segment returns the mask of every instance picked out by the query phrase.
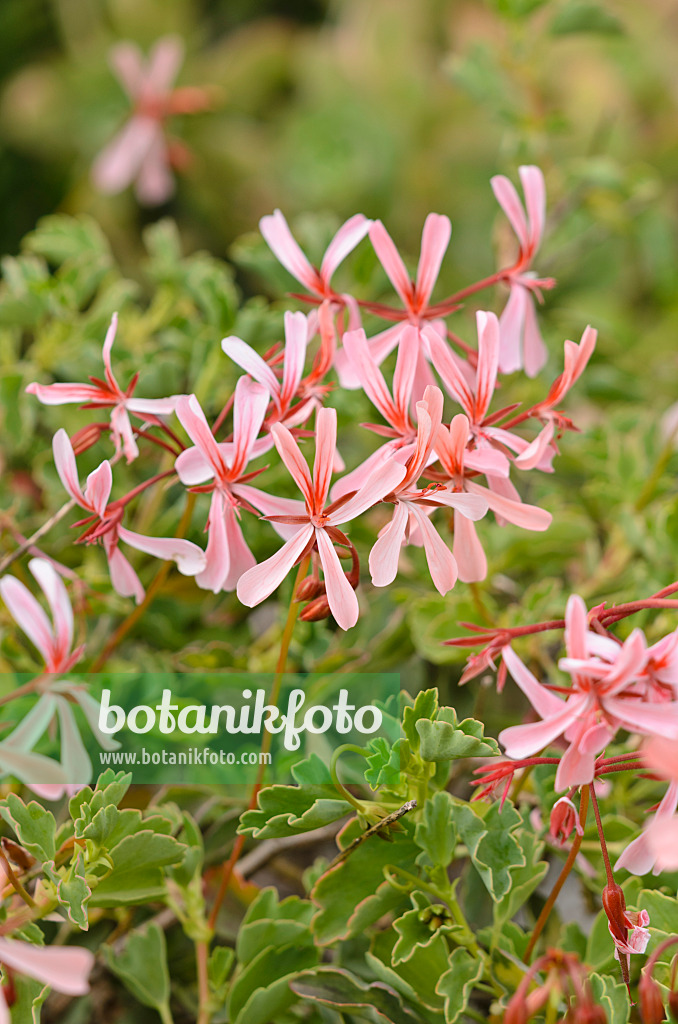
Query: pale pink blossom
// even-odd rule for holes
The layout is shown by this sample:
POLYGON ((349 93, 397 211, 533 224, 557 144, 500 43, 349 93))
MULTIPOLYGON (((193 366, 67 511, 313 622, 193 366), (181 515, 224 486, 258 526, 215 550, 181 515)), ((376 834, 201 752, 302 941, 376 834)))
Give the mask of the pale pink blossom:
POLYGON ((12 576, 5 576, 0 579, 0 595, 12 617, 42 656, 46 673, 66 673, 78 662, 84 650, 84 644, 73 650, 73 613, 64 582, 48 560, 34 557, 28 564, 29 569, 41 588, 50 609, 51 623, 39 603, 22 582, 12 576))
POLYGON ((620 728, 635 733, 678 739, 678 703, 653 703, 645 700, 643 692, 635 686, 645 666, 647 655, 645 638, 640 630, 634 630, 623 644, 588 630, 586 607, 581 599, 574 594, 568 601, 566 613, 566 641, 568 656, 559 662, 559 667, 571 675, 571 693, 564 699, 540 684, 509 646, 504 648, 503 657, 509 671, 542 720, 504 729, 499 738, 511 758, 530 757, 563 735, 569 745, 559 764, 554 785, 558 791, 593 781, 596 758, 620 728))
POLYGON ((182 575, 194 576, 203 570, 206 564, 205 553, 196 545, 181 538, 156 538, 143 536, 127 529, 120 525, 125 507, 117 503, 108 504, 112 485, 112 469, 107 459, 88 476, 84 492, 80 486, 75 457, 69 437, 64 429, 60 429, 52 440, 56 468, 62 483, 72 499, 91 515, 83 522, 91 522, 83 539, 90 543, 100 539, 106 553, 113 587, 122 596, 133 596, 138 603, 143 599, 144 591, 136 572, 119 548, 119 541, 155 557, 175 562, 182 575))
MULTIPOLYGON (((73 996, 84 995, 89 991, 88 979, 95 962, 95 956, 90 950, 76 946, 38 946, 24 941, 2 937, 0 941, 0 963, 17 972, 27 976, 62 993, 73 996)), ((10 1024, 12 1017, 1 988, 0 991, 0 1024, 10 1024)))
MULTIPOLYGON (((431 329, 445 336, 445 324, 440 318, 442 312, 431 305, 430 300, 451 235, 451 224, 447 216, 431 213, 424 223, 416 280, 412 281, 394 242, 381 221, 373 222, 369 231, 370 239, 381 264, 404 305, 402 318, 418 329, 418 350, 414 390, 414 401, 420 400, 426 386, 435 382, 428 366, 429 355, 427 338, 420 329, 428 321, 431 329)), ((369 340, 369 348, 375 363, 379 365, 398 344, 401 336, 401 324, 397 323, 369 340)), ((345 349, 337 354, 335 362, 341 385, 347 388, 359 387, 359 382, 345 349)))
MULTIPOLYGON (((403 449, 396 457, 406 468, 405 476, 385 499, 395 505, 392 520, 382 529, 369 557, 369 565, 374 586, 386 586, 396 578, 399 557, 402 547, 411 540, 413 531, 420 535, 432 579, 437 590, 443 595, 453 588, 458 576, 457 564, 454 556, 436 530, 429 518, 438 503, 438 487, 418 487, 417 482, 430 460, 441 425, 443 404, 443 395, 439 388, 429 385, 424 394, 424 399, 417 403, 417 435, 414 451, 405 458, 406 453, 403 449)), ((460 493, 445 492, 444 506, 454 507, 455 514, 475 520, 481 518, 487 511, 487 502, 479 496, 460 493)))
POLYGON ((273 442, 271 436, 257 440, 269 401, 267 387, 241 376, 235 390, 232 443, 217 443, 195 396, 183 397, 177 402, 177 415, 194 444, 177 458, 176 469, 181 481, 192 489, 211 493, 205 568, 195 576, 197 586, 216 592, 233 590, 241 574, 257 564, 243 536, 239 521, 241 508, 255 509, 266 515, 294 514, 304 508, 300 502, 273 497, 245 482, 258 474, 246 472, 249 460, 271 447, 273 442))
POLYGON ((272 251, 278 260, 296 280, 300 282, 312 295, 323 300, 342 300, 346 297, 339 296, 331 286, 331 279, 337 268, 367 234, 372 222, 361 214, 357 214, 347 220, 337 232, 327 248, 319 270, 312 266, 294 238, 284 217, 280 210, 276 209, 272 215, 264 216, 259 223, 260 231, 272 251))
POLYGON ((305 514, 285 518, 285 522, 296 527, 294 534, 276 554, 244 573, 237 584, 237 594, 242 603, 250 607, 257 605, 274 591, 293 567, 313 550, 317 550, 323 570, 330 611, 340 627, 345 630, 355 625, 359 612, 357 597, 342 568, 334 543, 349 543, 338 527, 370 508, 392 490, 405 475, 404 467, 391 460, 380 465, 365 484, 352 496, 326 506, 336 446, 337 422, 335 409, 323 408, 316 415, 316 451, 312 476, 296 441, 288 429, 281 424, 273 424, 272 433, 277 450, 304 497, 305 514))
POLYGON ((541 301, 541 289, 551 289, 555 282, 551 279, 540 278, 529 269, 541 242, 545 219, 545 188, 543 174, 537 166, 521 166, 519 172, 525 199, 524 207, 514 186, 509 179, 501 175, 491 178, 491 185, 496 198, 509 220, 518 239, 519 253, 515 264, 506 276, 510 289, 509 299, 500 319, 501 333, 500 369, 502 373, 510 373, 524 366, 527 376, 534 377, 543 367, 547 358, 547 351, 539 330, 534 302, 535 297, 541 301))
POLYGON ((173 84, 183 60, 184 50, 182 40, 174 35, 158 39, 146 62, 137 45, 127 42, 117 44, 110 52, 111 67, 132 104, 132 116, 97 157, 92 168, 92 180, 101 193, 116 194, 134 183, 137 197, 143 204, 156 205, 165 202, 174 192, 173 164, 186 163, 188 153, 180 143, 167 137, 164 125, 171 115, 197 112, 208 108, 209 98, 205 90, 192 87, 174 89, 173 84))
POLYGON ((642 756, 648 768, 659 777, 669 779, 670 783, 654 815, 645 825, 640 835, 626 847, 616 864, 617 868, 624 868, 634 874, 642 875, 652 871, 655 875, 665 870, 670 871, 678 870, 678 745, 673 738, 653 737, 644 746, 642 756))
POLYGON ((105 379, 91 378, 91 384, 63 383, 45 385, 30 383, 25 390, 47 405, 58 405, 72 403, 82 404, 86 408, 111 408, 111 431, 117 453, 122 449, 128 462, 135 460, 139 453, 129 415, 130 411, 144 420, 155 422, 157 417, 174 411, 177 396, 161 399, 139 399, 132 396, 137 379, 135 375, 125 391, 121 388, 113 372, 111 362, 111 352, 117 330, 118 316, 114 313, 104 341, 103 356, 105 379))

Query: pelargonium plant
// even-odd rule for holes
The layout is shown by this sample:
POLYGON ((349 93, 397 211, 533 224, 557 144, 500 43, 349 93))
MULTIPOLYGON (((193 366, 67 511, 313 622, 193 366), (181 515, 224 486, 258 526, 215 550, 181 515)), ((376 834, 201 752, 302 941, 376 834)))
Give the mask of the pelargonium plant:
MULTIPOLYGON (((225 371, 242 374, 223 403, 188 393, 146 398, 143 373, 122 386, 112 364, 113 343, 129 326, 114 313, 103 344, 103 373, 86 381, 31 381, 26 392, 43 405, 75 404, 99 416, 70 435, 62 425, 53 434, 53 460, 66 502, 3 558, 0 592, 7 610, 40 658, 37 675, 2 702, 32 694, 38 701, 0 742, 0 768, 44 801, 24 800, 8 782, 0 813, 14 836, 3 838, 0 960, 11 1019, 35 1019, 50 987, 73 996, 85 991, 95 959, 164 1020, 259 1022, 367 1020, 453 1024, 458 1020, 626 1021, 635 998, 647 1024, 676 1011, 675 892, 658 887, 678 869, 678 629, 649 644, 641 628, 617 634, 630 616, 676 609, 678 583, 625 604, 588 606, 575 594, 561 618, 534 624, 468 626, 472 635, 449 639, 451 646, 474 648, 461 679, 482 693, 496 668, 499 694, 510 678, 530 704, 525 718, 490 738, 484 722, 441 705, 435 689, 401 695, 399 740, 337 750, 329 767, 312 757, 293 766, 294 785, 269 785, 260 771, 236 832, 207 857, 210 831, 232 820, 214 793, 200 805, 175 803, 164 793, 130 802, 129 776, 109 770, 90 788, 91 765, 73 710, 78 707, 103 750, 118 746, 99 726, 95 698, 68 677, 77 664, 101 671, 167 581, 172 565, 201 592, 233 594, 245 609, 270 599, 296 569, 279 651, 275 687, 285 669, 296 618, 349 632, 371 611, 364 589, 390 587, 421 548, 432 587, 447 601, 489 575, 484 539, 507 524, 532 533, 549 530, 551 510, 530 502, 533 475, 557 473, 560 440, 576 427, 561 408, 595 352, 596 331, 587 326, 579 342, 565 340, 561 373, 528 408, 513 400, 511 373, 537 377, 548 360, 534 305, 555 282, 533 268, 545 226, 545 182, 538 167, 520 168, 523 199, 505 176, 492 179, 493 191, 517 238, 515 262, 443 298, 433 298, 452 229, 447 216, 427 216, 414 280, 383 223, 355 214, 334 234, 317 269, 303 253, 280 210, 261 220, 261 234, 300 288, 284 315, 283 337, 269 349, 232 334, 212 342, 225 371), (117 608, 136 605, 95 656, 92 637, 76 641, 71 597, 82 600, 72 571, 49 552, 49 534, 59 521, 76 513, 77 543, 105 559, 117 608), (339 853, 310 863, 300 893, 287 897, 248 882, 245 864, 266 848, 264 859, 317 837, 336 839, 339 853), (356 247, 370 245, 396 295, 392 303, 335 288, 333 280, 356 247), (593 904, 589 934, 574 921, 556 934, 551 912, 573 871, 582 879, 593 904), (461 306, 497 285, 509 288, 503 312, 477 309, 475 336, 463 339, 454 316, 461 306), (180 494, 184 511, 173 537, 134 525, 139 504, 153 495, 156 522, 180 494), (549 671, 533 671, 522 646, 557 630, 564 631, 564 654, 549 671), (650 814, 643 825, 621 821, 610 801, 621 778, 650 814), (165 931, 178 948, 194 948, 195 963, 172 985, 165 931), (33 774, 46 771, 41 741, 57 729, 61 753, 50 761, 51 784, 32 784, 33 774), (359 424, 337 415, 361 392, 374 409, 374 422, 359 424), (362 766, 350 787, 339 780, 338 760, 352 753, 362 766), (24 554, 51 614, 19 578, 24 554), (374 434, 379 445, 358 464, 345 461, 374 434), (544 891, 545 875, 562 850, 566 859, 554 884, 544 891), (69 797, 56 816, 43 805, 69 797), (633 875, 658 877, 643 890, 633 875), (148 558, 161 563, 148 585, 148 558), (124 489, 130 466, 138 482, 124 489)), ((132 120, 96 163, 95 176, 108 190, 133 181, 148 200, 159 200, 170 188, 163 120, 188 98, 169 89, 180 55, 168 40, 158 45, 146 72, 132 50, 117 51, 116 70, 136 105, 132 120)))

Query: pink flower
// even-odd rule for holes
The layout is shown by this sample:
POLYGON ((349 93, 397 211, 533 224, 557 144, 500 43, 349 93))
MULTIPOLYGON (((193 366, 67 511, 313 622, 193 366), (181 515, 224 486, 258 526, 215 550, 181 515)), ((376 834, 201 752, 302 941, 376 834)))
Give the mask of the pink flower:
MULTIPOLYGON (((415 282, 413 282, 393 241, 381 221, 372 222, 369 232, 371 242, 384 269, 405 307, 401 317, 419 330, 428 321, 434 320, 437 331, 445 333, 444 322, 439 319, 442 311, 430 305, 430 300, 450 238, 451 224, 447 216, 431 213, 426 219, 422 235, 420 255, 415 282)), ((369 349, 376 365, 380 365, 399 342, 402 330, 399 323, 369 340, 369 349)), ((427 364, 428 348, 426 336, 418 332, 418 354, 414 393, 415 401, 421 397, 427 384, 434 382, 427 364)), ((343 349, 334 360, 342 387, 354 388, 360 385, 343 349)))
MULTIPOLYGON (((485 473, 497 487, 497 480, 508 476, 507 460, 501 452, 488 448, 468 448, 471 439, 469 419, 460 413, 452 421, 449 428, 441 427, 436 442, 436 450, 446 481, 446 491, 453 495, 462 491, 481 497, 497 516, 524 529, 543 531, 550 525, 552 516, 544 510, 503 495, 477 482, 478 473, 485 473)), ((454 510, 454 541, 453 552, 459 568, 459 577, 464 583, 483 580, 487 574, 487 560, 472 520, 459 514, 459 509, 454 510)), ((440 501, 445 501, 445 492, 437 491, 436 498, 440 501)))
MULTIPOLYGON (((373 585, 385 586, 391 583, 396 577, 401 548, 414 529, 421 537, 432 579, 439 592, 444 595, 454 586, 458 575, 457 564, 454 557, 430 521, 429 516, 438 504, 438 488, 417 488, 417 481, 430 460, 441 425, 443 402, 442 392, 437 387, 429 386, 424 393, 424 399, 417 404, 418 423, 416 444, 412 453, 403 461, 404 450, 397 457, 399 462, 404 462, 406 474, 386 500, 394 502, 394 512, 392 520, 381 532, 370 554, 369 563, 373 585)), ((487 502, 479 496, 445 492, 445 505, 453 507, 460 516, 475 519, 481 518, 487 510, 487 502)))
POLYGON ((239 522, 240 508, 253 508, 268 515, 295 514, 303 507, 300 502, 272 497, 246 483, 254 474, 245 472, 250 458, 272 447, 272 438, 257 439, 269 401, 268 389, 246 377, 240 377, 235 390, 233 442, 217 444, 195 396, 180 398, 177 405, 177 415, 195 446, 181 453, 176 462, 177 473, 184 484, 198 491, 206 491, 212 494, 208 523, 209 532, 205 568, 195 576, 198 587, 216 592, 233 590, 241 575, 256 564, 243 536, 239 522))
POLYGON ((559 667, 571 675, 572 683, 569 694, 564 700, 539 683, 510 647, 504 647, 503 657, 509 671, 543 721, 507 728, 498 736, 511 758, 530 757, 563 734, 569 745, 559 764, 555 782, 556 791, 588 783, 593 780, 595 760, 620 727, 632 732, 678 739, 678 702, 657 704, 647 701, 637 685, 647 659, 646 642, 641 630, 634 630, 622 646, 611 637, 600 636, 587 630, 587 610, 581 599, 574 594, 568 601, 566 613, 566 641, 568 656, 559 662, 559 667))
POLYGON ((334 543, 350 543, 337 527, 350 521, 371 507, 389 493, 405 475, 405 468, 390 460, 378 467, 367 482, 352 497, 344 498, 326 507, 336 447, 337 422, 335 409, 323 408, 318 411, 316 422, 316 451, 312 476, 296 441, 288 429, 281 424, 273 424, 272 432, 276 448, 303 495, 305 503, 305 515, 285 517, 284 521, 296 527, 294 534, 276 554, 243 574, 237 585, 237 594, 242 603, 250 607, 257 605, 274 591, 293 567, 313 550, 317 549, 324 575, 330 611, 340 627, 345 630, 355 625, 359 612, 357 597, 342 568, 334 543))
POLYGON ((173 413, 177 396, 163 399, 134 399, 132 395, 137 379, 136 375, 126 390, 122 390, 112 371, 111 352, 117 330, 118 316, 114 313, 103 345, 103 358, 105 370, 105 381, 90 377, 91 384, 61 383, 46 385, 31 383, 25 390, 34 395, 46 405, 58 405, 72 403, 81 403, 87 408, 103 408, 112 407, 111 420, 112 433, 117 453, 122 448, 128 463, 134 460, 139 454, 128 412, 136 413, 140 418, 152 422, 160 415, 173 413))
POLYGON ((514 186, 505 176, 495 176, 490 181, 496 198, 510 222, 519 242, 519 255, 513 268, 506 275, 510 288, 509 299, 500 319, 501 335, 500 369, 502 373, 511 373, 523 366, 528 376, 535 377, 547 361, 547 352, 539 330, 534 303, 535 296, 541 301, 541 289, 554 287, 553 279, 539 279, 529 268, 541 242, 545 218, 545 187, 542 172, 535 166, 521 166, 519 172, 525 198, 525 208, 521 202, 514 186))
POLYGON ((647 927, 650 922, 649 913, 644 909, 638 912, 631 912, 626 909, 624 893, 620 886, 615 883, 606 885, 602 894, 603 907, 608 918, 608 927, 615 946, 615 958, 621 962, 625 962, 628 974, 628 959, 631 954, 644 953, 651 937, 647 927))
POLYGON ((55 464, 62 483, 72 499, 91 515, 83 523, 94 521, 88 528, 82 539, 90 543, 101 539, 107 557, 113 587, 122 596, 134 596, 138 604, 143 599, 144 591, 138 576, 127 559, 119 549, 118 542, 122 541, 132 547, 164 560, 175 561, 180 572, 185 575, 193 576, 205 569, 206 555, 197 545, 179 538, 151 538, 133 532, 120 525, 125 507, 117 503, 108 504, 112 485, 112 473, 110 463, 106 460, 88 476, 84 492, 80 486, 74 452, 66 431, 61 428, 55 435, 53 442, 55 464))
POLYGON ((670 784, 655 814, 645 825, 639 837, 630 843, 617 861, 616 868, 622 867, 634 874, 642 875, 652 871, 655 875, 664 870, 673 871, 678 869, 678 745, 674 740, 661 737, 654 737, 644 745, 642 757, 649 769, 662 778, 671 779, 670 784))
POLYGON ((172 89, 173 84, 183 59, 183 43, 179 37, 167 36, 157 41, 146 63, 137 45, 125 42, 113 47, 110 54, 111 66, 132 104, 132 115, 125 125, 97 157, 92 168, 92 178, 95 186, 102 192, 112 194, 121 192, 134 182, 138 201, 148 205, 162 204, 172 195, 175 185, 171 170, 173 164, 185 163, 188 155, 185 147, 168 139, 165 132, 165 123, 172 115, 198 112, 210 106, 206 90, 195 88, 172 89))
POLYGON ((66 589, 60 577, 48 560, 34 557, 29 563, 29 568, 44 594, 51 612, 51 624, 39 603, 22 582, 11 576, 4 576, 0 581, 0 595, 15 621, 41 654, 47 673, 66 673, 78 662, 84 650, 84 644, 72 652, 73 636, 73 613, 66 589))
MULTIPOLYGON (((88 978, 95 962, 94 954, 90 950, 75 946, 57 946, 41 947, 24 941, 7 938, 0 938, 0 962, 13 970, 32 978, 65 994, 74 996, 86 994, 89 990, 88 978)), ((10 1012, 0 988, 0 1023, 10 1024, 10 1012)))
POLYGON ((259 223, 260 231, 272 251, 281 264, 313 295, 320 299, 345 300, 331 288, 331 278, 337 268, 369 231, 372 222, 360 214, 356 214, 343 224, 330 243, 325 253, 319 270, 312 266, 295 240, 281 211, 276 209, 273 214, 263 217, 259 223))

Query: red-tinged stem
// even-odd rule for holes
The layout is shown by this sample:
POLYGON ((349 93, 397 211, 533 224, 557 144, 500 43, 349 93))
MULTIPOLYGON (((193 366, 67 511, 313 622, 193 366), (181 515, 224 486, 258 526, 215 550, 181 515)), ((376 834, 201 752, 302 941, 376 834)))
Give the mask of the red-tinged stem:
POLYGON ((212 428, 212 433, 216 436, 217 433, 220 427, 230 412, 234 402, 235 393, 233 393, 226 402, 215 422, 212 428))
POLYGON ((109 504, 107 509, 116 509, 124 506, 149 487, 170 476, 176 475, 173 468, 157 474, 135 487, 125 495, 109 504))
MULTIPOLYGON (((573 842, 566 862, 538 918, 523 958, 525 963, 529 963, 536 944, 544 928, 559 894, 574 864, 584 836, 577 834, 573 842)), ((582 831, 585 827, 589 800, 589 794, 592 787, 587 785, 582 787, 579 814, 582 831)))
MULTIPOLYGON (((296 601, 297 589, 307 573, 311 558, 310 553, 300 562, 291 596, 286 623, 283 631, 273 684, 268 700, 269 705, 275 705, 279 697, 282 679, 286 667, 289 648, 300 606, 296 601)), ((210 929, 214 930, 220 908, 226 895, 234 870, 244 846, 245 838, 243 834, 237 834, 230 857, 224 864, 220 883, 208 922, 210 929)), ((265 758, 260 756, 257 774, 248 805, 247 810, 256 809, 258 794, 262 787, 265 770, 265 758)), ((261 753, 266 754, 271 750, 272 735, 268 730, 264 730, 261 746, 261 753)))
POLYGON ((175 447, 160 438, 153 435, 147 431, 141 431, 137 433, 137 437, 148 441, 166 450, 176 458, 180 453, 175 447))
POLYGON ((198 986, 199 1009, 196 1024, 209 1024, 211 1016, 209 1007, 210 997, 208 969, 209 946, 207 941, 201 940, 195 943, 198 986))
POLYGON ((616 884, 608 853, 598 802, 595 792, 595 788, 592 784, 590 788, 590 794, 595 816, 607 878, 608 885, 613 886, 616 884))

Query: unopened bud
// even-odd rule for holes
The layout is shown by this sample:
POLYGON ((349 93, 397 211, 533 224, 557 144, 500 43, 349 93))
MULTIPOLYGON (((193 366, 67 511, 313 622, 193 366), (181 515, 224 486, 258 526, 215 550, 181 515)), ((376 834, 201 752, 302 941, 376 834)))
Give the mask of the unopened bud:
POLYGON ((299 617, 304 621, 318 621, 330 617, 331 613, 327 596, 323 594, 311 602, 304 608, 299 617))
POLYGON ((576 807, 568 797, 561 797, 554 805, 551 812, 549 833, 553 840, 562 845, 576 828, 577 835, 583 835, 583 830, 576 807))
POLYGON ((103 433, 110 430, 110 424, 106 422, 100 422, 87 425, 76 432, 71 439, 71 443, 76 456, 86 451, 97 443, 103 433))
POLYGON ((296 588, 296 592, 295 601, 300 602, 309 601, 319 596, 325 589, 325 585, 317 576, 311 575, 303 579, 296 588))

